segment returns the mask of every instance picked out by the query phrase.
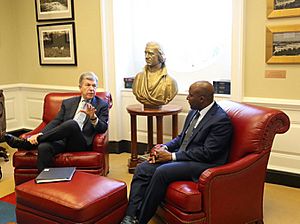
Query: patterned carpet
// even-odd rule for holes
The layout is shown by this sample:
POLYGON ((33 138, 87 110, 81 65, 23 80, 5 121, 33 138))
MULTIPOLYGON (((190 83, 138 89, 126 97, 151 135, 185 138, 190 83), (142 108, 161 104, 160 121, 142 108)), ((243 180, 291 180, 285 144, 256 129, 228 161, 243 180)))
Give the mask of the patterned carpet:
POLYGON ((15 207, 16 202, 15 193, 12 193, 8 195, 1 198, 0 199, 0 224, 16 224, 15 207))

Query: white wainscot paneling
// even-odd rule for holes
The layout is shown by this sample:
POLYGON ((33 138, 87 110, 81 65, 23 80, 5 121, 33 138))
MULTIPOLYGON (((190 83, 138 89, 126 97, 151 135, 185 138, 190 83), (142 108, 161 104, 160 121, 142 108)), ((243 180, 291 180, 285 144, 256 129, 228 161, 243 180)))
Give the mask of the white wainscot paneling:
POLYGON ((278 170, 282 170, 288 172, 296 173, 300 174, 300 144, 299 140, 300 132, 300 125, 296 123, 295 124, 291 118, 291 123, 290 128, 287 133, 283 134, 276 135, 273 145, 273 147, 268 167, 270 169, 278 170))
POLYGON ((23 95, 24 109, 24 126, 28 129, 33 129, 38 126, 41 122, 42 121, 43 107, 44 96, 47 94, 43 92, 32 91, 26 90, 23 95))
POLYGON ((299 139, 300 133, 300 101, 298 100, 269 99, 261 98, 243 98, 246 102, 263 106, 270 107, 284 111, 289 117, 290 121, 290 129, 284 134, 277 134, 274 141, 268 166, 269 169, 300 174, 300 143, 299 139))
MULTIPOLYGON (((43 105, 43 101, 44 97, 47 93, 54 92, 79 92, 78 87, 64 86, 41 85, 31 84, 27 84, 17 83, 19 84, 1 85, 0 88, 3 90, 5 98, 5 105, 6 115, 7 131, 12 131, 26 128, 27 129, 33 129, 39 125, 42 119, 43 105)), ((100 88, 99 91, 103 91, 100 88)))
POLYGON ((3 91, 5 99, 5 103, 6 123, 6 130, 9 131, 21 129, 23 125, 23 113, 22 115, 23 106, 20 97, 21 95, 18 89, 19 88, 10 88, 10 89, 6 91, 6 90, 2 88, 5 91, 3 91))
MULTIPOLYGON (((23 84, 16 84, 12 85, 2 85, 0 88, 4 90, 7 127, 7 132, 24 128, 31 129, 35 128, 41 121, 43 106, 43 100, 45 95, 50 92, 69 92, 78 91, 78 88, 66 86, 47 86, 23 84)), ((289 116, 291 123, 290 129, 287 133, 280 135, 276 135, 268 167, 270 169, 295 173, 300 174, 300 143, 299 139, 300 133, 300 101, 296 100, 283 100, 273 99, 251 98, 244 98, 243 101, 250 103, 283 110, 289 116)), ((125 140, 131 140, 130 125, 130 117, 126 109, 127 105, 138 104, 131 90, 121 90, 121 96, 120 105, 113 105, 117 112, 117 117, 110 117, 110 119, 115 119, 118 123, 117 130, 110 129, 110 132, 118 132, 122 134, 116 139, 109 139, 114 141, 125 140)), ((183 110, 178 117, 178 131, 181 131, 186 115, 189 110, 189 105, 186 99, 186 94, 178 94, 170 104, 182 105, 183 110)), ((147 124, 146 117, 138 116, 138 142, 147 142, 147 124)), ((171 116, 164 116, 164 142, 171 140, 171 116)), ((154 144, 156 141, 156 120, 154 117, 154 144)), ((216 96, 216 101, 229 98, 229 97, 216 96)))

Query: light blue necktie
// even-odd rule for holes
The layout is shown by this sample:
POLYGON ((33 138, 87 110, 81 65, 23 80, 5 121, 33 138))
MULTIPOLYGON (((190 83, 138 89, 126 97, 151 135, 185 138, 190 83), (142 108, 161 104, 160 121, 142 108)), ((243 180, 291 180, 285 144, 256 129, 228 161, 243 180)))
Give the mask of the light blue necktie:
POLYGON ((80 110, 82 110, 86 108, 87 102, 86 100, 82 100, 80 103, 80 105, 79 105, 76 113, 73 119, 74 120, 77 122, 81 130, 82 130, 86 116, 87 115, 83 112, 80 112, 80 110))

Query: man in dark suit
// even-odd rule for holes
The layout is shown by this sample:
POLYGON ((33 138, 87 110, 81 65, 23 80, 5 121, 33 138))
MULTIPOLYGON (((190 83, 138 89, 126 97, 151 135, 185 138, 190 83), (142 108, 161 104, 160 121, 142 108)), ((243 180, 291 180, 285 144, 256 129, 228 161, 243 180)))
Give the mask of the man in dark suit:
POLYGON ((214 88, 209 82, 203 81, 199 81, 190 86, 187 98, 191 108, 186 119, 182 132, 175 138, 169 142, 163 145, 156 145, 151 151, 151 155, 148 160, 142 163, 137 166, 132 180, 128 206, 126 214, 121 224, 137 223, 142 224, 146 224, 152 217, 155 213, 157 208, 163 199, 167 188, 171 182, 183 180, 190 180, 197 181, 201 173, 208 168, 218 166, 226 163, 228 157, 232 130, 231 122, 225 111, 214 101, 214 88))
POLYGON ((38 157, 37 166, 39 171, 43 170, 46 167, 51 166, 54 155, 62 152, 69 151, 89 150, 91 149, 94 136, 98 133, 104 133, 108 127, 108 104, 95 95, 98 84, 98 78, 94 72, 86 72, 80 75, 79 86, 81 96, 69 98, 70 99, 63 100, 60 110, 55 118, 45 126, 45 128, 39 133, 32 136, 27 139, 21 139, 6 133, 3 134, 2 141, 6 141, 8 145, 14 148, 22 148, 30 150, 38 145, 38 157))

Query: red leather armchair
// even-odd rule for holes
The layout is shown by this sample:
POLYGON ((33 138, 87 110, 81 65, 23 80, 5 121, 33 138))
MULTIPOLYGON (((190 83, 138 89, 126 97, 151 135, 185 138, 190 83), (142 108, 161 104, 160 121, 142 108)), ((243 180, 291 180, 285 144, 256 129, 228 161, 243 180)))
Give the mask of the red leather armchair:
POLYGON ((274 138, 276 134, 285 133, 289 128, 289 119, 287 115, 279 110, 230 101, 222 101, 218 103, 228 114, 232 121, 234 130, 231 147, 229 163, 218 167, 208 169, 202 173, 197 183, 189 181, 180 181, 171 183, 167 190, 165 200, 157 210, 157 214, 167 223, 178 224, 176 223, 227 224, 263 223, 263 202, 264 184, 266 173, 267 165, 274 138))
MULTIPOLYGON (((101 175, 107 175, 109 171, 109 155, 107 150, 108 140, 108 131, 104 133, 96 135, 93 142, 93 151, 75 152, 59 153, 54 160, 54 166, 60 167, 69 166, 75 166, 78 170, 101 175)), ((17 185, 34 178, 38 175, 38 171, 36 166, 37 162, 37 150, 27 151, 20 149, 14 153, 13 158, 14 174, 15 184, 17 185)), ((41 131, 46 125, 49 122, 55 117, 59 110, 63 99, 64 99, 80 95, 79 91, 78 93, 50 93, 45 96, 44 101, 44 106, 42 119, 42 123, 38 127, 31 131, 20 136, 26 138, 41 131)), ((97 96, 101 98, 109 104, 110 109, 112 106, 112 99, 110 93, 106 92, 98 92, 97 96)))

